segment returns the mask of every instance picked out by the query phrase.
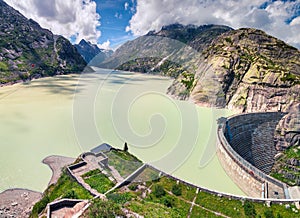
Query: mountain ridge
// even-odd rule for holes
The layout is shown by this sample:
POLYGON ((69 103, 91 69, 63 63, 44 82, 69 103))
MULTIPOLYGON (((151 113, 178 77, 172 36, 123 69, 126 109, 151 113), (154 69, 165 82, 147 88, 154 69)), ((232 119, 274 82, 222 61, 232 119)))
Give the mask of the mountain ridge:
POLYGON ((162 30, 157 32, 153 31, 148 32, 147 34, 132 41, 128 41, 115 51, 113 55, 107 60, 100 64, 96 65, 97 66, 105 68, 114 68, 123 69, 121 65, 126 63, 126 62, 141 58, 157 58, 156 62, 151 64, 147 68, 151 69, 164 58, 168 56, 172 56, 174 60, 179 62, 175 56, 184 56, 182 55, 191 56, 187 59, 192 59, 191 55, 186 54, 191 51, 195 56, 199 49, 201 50, 208 45, 218 35, 227 31, 231 30, 231 28, 226 26, 214 25, 194 26, 190 25, 186 26, 178 24, 173 25, 165 26, 162 30), (203 40, 195 40, 200 38, 203 40))

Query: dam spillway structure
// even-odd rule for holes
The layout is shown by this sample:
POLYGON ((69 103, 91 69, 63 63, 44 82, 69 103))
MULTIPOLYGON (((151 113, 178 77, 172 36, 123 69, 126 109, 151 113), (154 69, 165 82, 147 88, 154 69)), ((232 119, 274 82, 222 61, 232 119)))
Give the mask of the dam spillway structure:
POLYGON ((226 119, 224 118, 219 120, 218 134, 218 139, 217 143, 218 147, 217 152, 218 158, 226 172, 241 189, 246 194, 251 197, 258 198, 289 199, 290 197, 288 186, 284 183, 270 176, 269 175, 274 164, 277 151, 275 146, 274 137, 274 132, 278 123, 286 113, 278 112, 263 112, 261 113, 247 113, 233 116, 226 119))

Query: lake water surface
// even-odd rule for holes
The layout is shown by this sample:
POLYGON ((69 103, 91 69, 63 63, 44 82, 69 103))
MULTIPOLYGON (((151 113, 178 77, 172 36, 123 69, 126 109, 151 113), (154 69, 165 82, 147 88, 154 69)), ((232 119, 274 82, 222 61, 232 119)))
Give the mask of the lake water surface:
POLYGON ((218 117, 231 115, 231 111, 199 107, 187 102, 175 100, 164 94, 171 83, 170 79, 157 76, 116 71, 98 69, 96 73, 83 75, 71 75, 39 79, 26 84, 19 84, 0 88, 0 149, 0 192, 8 188, 26 188, 41 191, 45 189, 51 176, 51 170, 45 165, 41 163, 42 159, 50 155, 59 155, 77 157, 81 152, 86 151, 103 142, 108 143, 115 147, 122 148, 125 141, 129 144, 129 152, 135 154, 138 158, 178 177, 198 185, 224 192, 240 195, 244 195, 242 191, 231 181, 222 168, 215 154, 216 121, 218 117))

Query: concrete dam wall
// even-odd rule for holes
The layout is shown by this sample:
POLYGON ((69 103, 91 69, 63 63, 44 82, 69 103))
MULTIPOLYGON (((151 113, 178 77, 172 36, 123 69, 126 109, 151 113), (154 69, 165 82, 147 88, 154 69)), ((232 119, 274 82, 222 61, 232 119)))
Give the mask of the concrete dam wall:
POLYGON ((285 184, 267 175, 271 172, 274 161, 274 157, 277 152, 274 145, 274 131, 279 120, 286 114, 278 112, 267 112, 265 113, 249 113, 233 116, 222 122, 219 127, 218 132, 218 149, 217 153, 220 161, 223 167, 227 173, 240 188, 248 195, 252 197, 273 198, 290 198, 285 184))
POLYGON ((234 150, 242 157, 251 164, 268 175, 271 171, 272 167, 274 163, 274 157, 277 152, 275 148, 274 141, 274 132, 277 124, 283 116, 285 114, 279 113, 257 113, 253 114, 246 114, 233 117, 228 120, 225 127, 225 136, 227 140, 234 150))

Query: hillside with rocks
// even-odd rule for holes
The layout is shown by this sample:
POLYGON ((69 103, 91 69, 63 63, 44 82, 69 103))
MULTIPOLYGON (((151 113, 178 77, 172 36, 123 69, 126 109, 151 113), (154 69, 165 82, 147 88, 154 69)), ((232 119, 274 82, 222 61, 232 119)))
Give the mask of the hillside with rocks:
MULTIPOLYGON (((299 91, 300 83, 300 54, 299 50, 286 44, 282 41, 268 35, 262 31, 254 29, 241 29, 228 32, 215 39, 208 49, 203 51, 202 60, 194 79, 193 84, 194 86, 190 93, 190 99, 197 103, 220 107, 226 107, 242 111, 246 111, 250 112, 259 111, 285 111, 291 106, 300 100, 300 95, 299 91)), ((176 88, 173 87, 172 94, 176 93, 176 88)))
POLYGON ((39 24, 32 20, 25 17, 20 13, 8 5, 2 0, 0 0, 0 84, 15 83, 45 76, 52 76, 62 74, 81 72, 87 64, 77 51, 75 47, 66 39, 64 37, 55 35, 49 30, 41 28, 39 24))
POLYGON ((113 53, 113 51, 111 50, 100 49, 97 45, 82 39, 79 43, 74 45, 78 51, 87 63, 91 62, 94 58, 95 59, 94 61, 98 63, 101 63, 110 57, 113 53))

